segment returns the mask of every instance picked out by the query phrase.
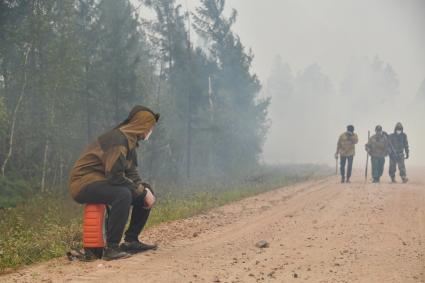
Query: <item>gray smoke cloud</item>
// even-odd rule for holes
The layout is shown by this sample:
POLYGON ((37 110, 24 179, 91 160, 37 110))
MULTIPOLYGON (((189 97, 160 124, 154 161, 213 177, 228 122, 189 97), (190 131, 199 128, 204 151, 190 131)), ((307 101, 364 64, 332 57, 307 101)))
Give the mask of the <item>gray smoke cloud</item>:
MULTIPOLYGON (((269 163, 308 162, 333 164, 333 155, 338 135, 345 130, 346 124, 354 124, 360 137, 357 153, 357 160, 365 159, 364 145, 367 141, 367 131, 374 129, 375 125, 380 124, 391 133, 396 122, 402 121, 409 136, 412 150, 411 164, 424 164, 425 127, 420 124, 425 119, 425 104, 417 99, 419 87, 425 79, 425 0, 402 1, 398 0, 269 0, 265 1, 243 0, 227 0, 228 11, 233 8, 238 9, 238 20, 234 28, 247 48, 251 48, 254 54, 253 71, 258 74, 264 86, 262 96, 273 96, 269 115, 272 125, 264 150, 264 161, 269 163), (282 71, 281 85, 272 85, 279 81, 275 73, 280 63, 282 71)), ((189 0, 180 2, 192 11, 199 1, 189 0)), ((363 161, 358 161, 356 166, 364 166, 363 161)))

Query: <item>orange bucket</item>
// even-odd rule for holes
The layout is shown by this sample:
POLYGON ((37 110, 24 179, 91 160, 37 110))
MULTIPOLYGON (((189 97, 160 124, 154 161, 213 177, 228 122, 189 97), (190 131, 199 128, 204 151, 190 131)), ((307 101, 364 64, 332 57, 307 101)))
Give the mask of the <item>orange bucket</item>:
POLYGON ((106 245, 106 222, 107 212, 106 205, 102 204, 86 204, 84 210, 83 233, 83 246, 87 253, 89 251, 96 255, 100 258, 102 255, 103 249, 106 245))

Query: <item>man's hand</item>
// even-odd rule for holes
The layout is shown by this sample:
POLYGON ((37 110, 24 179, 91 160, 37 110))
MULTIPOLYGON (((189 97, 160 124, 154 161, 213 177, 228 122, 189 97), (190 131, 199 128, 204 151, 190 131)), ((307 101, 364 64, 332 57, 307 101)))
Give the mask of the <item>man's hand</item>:
POLYGON ((134 192, 133 196, 136 200, 139 199, 144 199, 144 198, 146 194, 145 188, 141 183, 136 190, 134 192))
POLYGON ((409 153, 407 152, 405 156, 405 159, 409 159, 409 153))
POLYGON ((144 188, 149 189, 154 196, 156 196, 156 195, 153 189, 152 190, 152 186, 149 184, 144 182, 140 183, 142 184, 144 188))
POLYGON ((156 199, 156 198, 149 188, 145 188, 146 192, 147 192, 145 197, 144 200, 145 208, 147 209, 151 209, 155 203, 156 199))

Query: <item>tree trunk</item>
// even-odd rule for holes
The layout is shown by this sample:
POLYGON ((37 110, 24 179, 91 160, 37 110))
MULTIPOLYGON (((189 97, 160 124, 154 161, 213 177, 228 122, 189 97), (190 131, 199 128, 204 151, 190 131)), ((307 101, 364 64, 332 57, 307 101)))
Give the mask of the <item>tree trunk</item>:
POLYGON ((47 162, 48 150, 49 146, 49 142, 50 141, 46 140, 44 149, 43 164, 42 172, 41 185, 41 192, 46 192, 46 180, 47 162))
POLYGON ((210 126, 209 124, 210 132, 210 141, 212 141, 208 148, 208 161, 207 161, 209 172, 213 172, 213 157, 214 153, 212 145, 216 144, 215 143, 215 139, 214 130, 212 130, 214 126, 214 111, 213 96, 212 79, 211 74, 208 78, 208 89, 209 105, 209 109, 210 115, 209 116, 210 122, 209 120, 210 126))
MULTIPOLYGON (((192 110, 192 85, 188 83, 187 106, 187 159, 187 164, 186 173, 188 181, 191 177, 191 173, 192 145, 192 114, 191 116, 192 110)), ((187 46, 188 52, 188 63, 190 67, 192 66, 191 61, 191 51, 192 53, 190 38, 188 38, 187 46)), ((192 74, 190 71, 189 75, 192 76, 192 74)))
POLYGON ((191 99, 190 90, 189 93, 188 98, 187 127, 187 154, 186 173, 188 181, 191 177, 191 162, 192 156, 191 158, 192 150, 192 126, 191 107, 191 99))
MULTIPOLYGON (((86 113, 87 135, 87 144, 90 143, 90 142, 92 138, 92 131, 93 133, 92 126, 92 112, 90 100, 88 87, 87 86, 87 81, 86 83, 86 105, 86 113)), ((87 77, 87 74, 86 75, 87 77)))
POLYGON ((25 54, 25 59, 23 67, 23 82, 20 94, 17 103, 13 112, 11 127, 9 139, 9 149, 1 167, 1 170, 2 176, 5 176, 5 169, 13 151, 13 145, 17 115, 21 104, 26 90, 27 84, 27 72, 26 68, 28 63, 28 59, 30 51, 31 51, 32 45, 30 44, 27 48, 27 50, 25 54))
MULTIPOLYGON (((159 75, 157 88, 156 99, 156 107, 157 107, 156 111, 159 112, 160 110, 160 96, 162 79, 163 71, 163 61, 161 60, 160 66, 160 70, 159 75)), ((150 158, 149 167, 149 176, 152 183, 154 180, 154 167, 155 163, 154 161, 157 151, 157 149, 158 145, 154 144, 152 146, 152 153, 150 158)))
POLYGON ((60 153, 60 158, 59 156, 60 160, 59 173, 59 186, 62 187, 63 185, 63 177, 64 161, 62 155, 62 153, 60 153))

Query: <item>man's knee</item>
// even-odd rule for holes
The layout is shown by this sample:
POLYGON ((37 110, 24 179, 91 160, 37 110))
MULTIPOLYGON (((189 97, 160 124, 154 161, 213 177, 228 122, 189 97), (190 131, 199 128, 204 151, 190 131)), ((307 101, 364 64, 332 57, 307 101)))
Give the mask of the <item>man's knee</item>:
POLYGON ((130 189, 129 189, 125 187, 121 187, 118 189, 117 187, 115 202, 119 202, 125 204, 130 205, 132 201, 132 195, 130 189))

